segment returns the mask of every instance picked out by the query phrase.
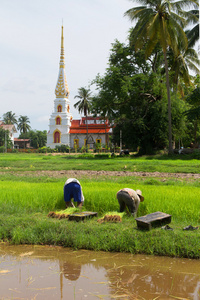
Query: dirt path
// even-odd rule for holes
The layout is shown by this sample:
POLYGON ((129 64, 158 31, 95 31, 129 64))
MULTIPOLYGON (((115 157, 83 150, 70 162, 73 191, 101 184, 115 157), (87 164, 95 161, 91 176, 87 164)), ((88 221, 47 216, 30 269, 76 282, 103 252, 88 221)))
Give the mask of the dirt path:
MULTIPOLYGON (((200 174, 184 173, 171 173, 149 172, 140 172, 118 171, 108 171, 76 170, 71 170, 51 171, 46 170, 42 171, 27 171, 18 173, 12 172, 10 173, 16 176, 26 176, 30 177, 35 176, 47 176, 57 178, 81 177, 94 178, 98 178, 99 176, 104 177, 119 176, 133 176, 142 177, 161 178, 165 178, 190 179, 200 179, 200 174)), ((7 174, 4 172, 0 172, 0 175, 7 174)))

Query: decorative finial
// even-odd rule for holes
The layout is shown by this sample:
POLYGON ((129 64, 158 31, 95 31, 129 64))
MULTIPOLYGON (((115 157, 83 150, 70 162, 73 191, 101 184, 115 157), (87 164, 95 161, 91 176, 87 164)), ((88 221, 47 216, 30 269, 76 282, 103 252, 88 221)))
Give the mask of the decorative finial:
POLYGON ((69 92, 66 79, 65 68, 64 50, 64 37, 63 30, 63 26, 62 24, 61 31, 61 46, 60 63, 59 74, 57 83, 55 91, 56 97, 59 98, 67 97, 68 99, 69 92))

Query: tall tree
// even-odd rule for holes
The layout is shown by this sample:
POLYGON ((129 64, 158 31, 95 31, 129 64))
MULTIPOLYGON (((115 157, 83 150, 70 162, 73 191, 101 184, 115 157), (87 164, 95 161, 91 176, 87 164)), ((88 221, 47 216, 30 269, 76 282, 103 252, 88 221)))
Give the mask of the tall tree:
POLYGON ((189 47, 194 47, 194 46, 199 39, 199 10, 192 10, 190 11, 189 11, 191 23, 195 24, 194 25, 191 29, 187 31, 188 43, 189 47))
POLYGON ((8 112, 3 115, 3 121, 4 123, 9 125, 14 124, 12 125, 17 124, 18 124, 15 114, 16 113, 12 113, 12 111, 10 111, 8 112))
POLYGON ((144 6, 139 6, 132 8, 125 12, 125 16, 129 17, 131 21, 137 21, 136 25, 132 31, 132 36, 136 50, 143 48, 144 44, 146 44, 146 49, 145 53, 147 58, 150 56, 154 48, 159 44, 161 45, 164 57, 165 65, 166 78, 166 82, 168 101, 168 114, 169 148, 169 153, 173 153, 172 142, 172 136, 171 113, 171 105, 170 90, 168 69, 167 52, 169 46, 173 51, 176 55, 178 48, 178 40, 181 39, 182 40, 182 44, 185 49, 187 48, 187 37, 183 29, 185 26, 187 21, 183 16, 184 12, 182 11, 182 7, 194 3, 196 6, 197 4, 196 0, 173 1, 171 0, 156 0, 152 1, 146 0, 137 0, 144 6))
POLYGON ((24 133, 21 132, 20 136, 19 134, 19 138, 24 139, 30 139, 31 143, 31 146, 34 148, 44 147, 46 145, 47 139, 47 132, 46 130, 42 131, 36 130, 29 130, 28 132, 24 133))
POLYGON ((18 129, 19 129, 21 133, 27 133, 31 128, 31 126, 27 123, 30 123, 30 121, 28 117, 26 116, 21 116, 21 114, 18 120, 18 129))
POLYGON ((192 121, 194 125, 194 139, 195 145, 197 142, 197 134, 200 122, 200 86, 197 87, 197 88, 193 90, 191 94, 189 94, 186 100, 187 100, 190 105, 190 107, 185 113, 188 118, 188 119, 192 121))
POLYGON ((87 89, 83 87, 82 87, 78 89, 78 94, 73 98, 76 98, 81 99, 73 105, 75 106, 73 107, 78 108, 79 113, 82 112, 83 112, 85 117, 86 117, 86 123, 87 133, 86 148, 87 150, 88 138, 88 119, 87 121, 88 114, 90 111, 90 109, 91 93, 90 89, 87 89))
POLYGON ((183 93, 182 88, 180 84, 181 80, 187 85, 191 85, 191 77, 189 71, 190 70, 197 74, 199 73, 200 60, 199 60, 197 52, 194 49, 190 48, 184 49, 180 46, 175 56, 172 52, 173 51, 169 51, 169 57, 170 67, 171 77, 173 88, 176 91, 178 88, 181 93, 184 97, 183 93))
POLYGON ((107 133, 106 122, 108 118, 109 113, 109 109, 107 103, 108 102, 107 99, 103 98, 103 94, 101 97, 101 92, 99 92, 99 95, 92 98, 91 105, 91 111, 94 117, 99 116, 104 120, 105 133, 105 137, 106 147, 108 144, 108 137, 107 133))
POLYGON ((3 147, 9 148, 13 147, 12 141, 11 141, 9 136, 9 132, 8 130, 4 130, 1 126, 0 129, 0 146, 5 146, 3 147))
POLYGON ((93 98, 92 107, 99 114, 103 116, 105 112, 111 122, 115 124, 113 131, 113 142, 119 145, 120 129, 123 133, 123 145, 127 148, 136 150, 139 146, 141 154, 149 154, 156 149, 162 149, 166 147, 167 143, 167 118, 166 88, 163 79, 153 55, 151 58, 151 64, 145 60, 143 52, 135 53, 134 49, 128 45, 124 45, 117 40, 111 50, 109 61, 109 65, 103 77, 97 76, 93 83, 96 84, 96 89, 99 93, 93 98))

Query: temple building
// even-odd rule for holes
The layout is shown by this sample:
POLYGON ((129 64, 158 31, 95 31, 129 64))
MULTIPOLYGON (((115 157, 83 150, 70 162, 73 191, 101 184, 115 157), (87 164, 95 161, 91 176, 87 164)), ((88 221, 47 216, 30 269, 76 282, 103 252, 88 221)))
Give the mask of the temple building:
POLYGON ((89 117, 91 116, 87 117, 87 124, 86 121, 86 117, 82 117, 81 120, 72 120, 71 126, 70 129, 70 142, 71 148, 76 148, 74 147, 81 148, 87 144, 87 146, 91 149, 95 148, 95 144, 108 145, 109 137, 110 136, 112 132, 112 128, 109 123, 107 118, 105 121, 99 117, 89 117))
POLYGON ((87 122, 85 116, 78 120, 73 120, 70 110, 69 91, 67 83, 65 69, 64 46, 63 26, 62 25, 61 36, 61 49, 59 69, 58 79, 56 84, 55 93, 56 97, 54 101, 54 109, 50 117, 49 122, 49 130, 47 134, 47 142, 46 146, 51 148, 55 148, 56 146, 65 145, 69 146, 71 148, 81 148, 87 144, 89 148, 93 148, 96 143, 104 145, 108 143, 109 136, 112 132, 112 129, 107 119, 105 122, 99 117, 95 117, 87 116, 87 122))
POLYGON ((68 98, 69 96, 69 92, 66 78, 65 67, 64 48, 64 44, 63 27, 62 25, 61 38, 61 51, 60 58, 59 71, 58 78, 55 90, 56 99, 54 101, 54 111, 53 111, 49 121, 49 130, 47 136, 47 147, 54 148, 58 145, 63 144, 70 145, 70 138, 69 133, 72 117, 70 111, 70 102, 68 98))

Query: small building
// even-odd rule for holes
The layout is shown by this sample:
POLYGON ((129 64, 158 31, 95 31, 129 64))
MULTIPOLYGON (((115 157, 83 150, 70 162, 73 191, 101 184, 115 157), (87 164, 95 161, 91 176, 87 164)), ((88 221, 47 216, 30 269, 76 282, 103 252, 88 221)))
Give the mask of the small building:
POLYGON ((12 142, 12 143, 14 147, 14 133, 18 133, 17 132, 15 125, 11 124, 6 124, 2 121, 0 121, 0 127, 4 129, 4 130, 8 130, 9 132, 9 137, 12 142))
POLYGON ((28 149, 32 148, 30 146, 30 139, 24 139, 14 138, 14 148, 17 149, 28 149))
POLYGON ((87 117, 87 123, 86 121, 86 117, 82 117, 81 119, 77 120, 72 120, 69 133, 70 133, 70 142, 71 148, 81 148, 87 144, 90 149, 93 149, 96 143, 97 144, 104 145, 108 144, 109 138, 112 132, 112 128, 107 118, 104 123, 104 121, 102 118, 98 117, 87 117), (87 139, 87 131, 88 133, 88 142, 87 139))

